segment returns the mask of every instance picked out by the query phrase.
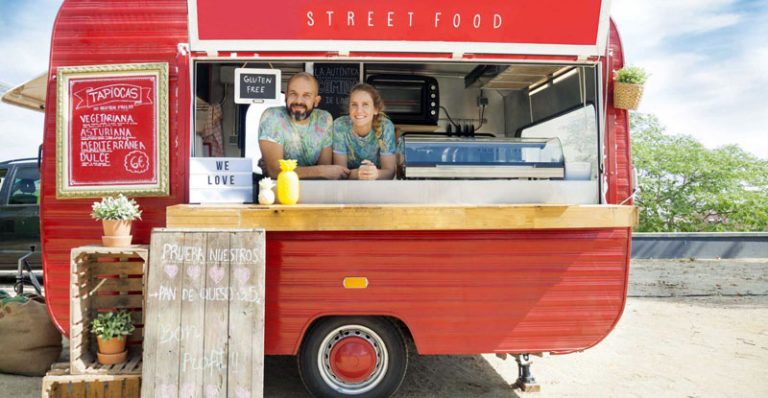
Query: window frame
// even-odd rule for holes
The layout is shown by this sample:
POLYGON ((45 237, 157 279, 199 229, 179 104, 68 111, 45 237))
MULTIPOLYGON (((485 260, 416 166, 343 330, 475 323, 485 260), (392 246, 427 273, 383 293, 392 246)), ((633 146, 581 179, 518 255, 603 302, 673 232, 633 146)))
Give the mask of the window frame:
POLYGON ((5 185, 5 180, 10 180, 11 176, 14 172, 14 166, 8 166, 2 165, 4 166, 0 166, 0 170, 5 171, 5 174, 0 181, 0 206, 5 206, 7 203, 7 192, 8 190, 5 185))
MULTIPOLYGON (((32 164, 27 165, 15 165, 12 169, 11 173, 6 176, 6 180, 10 180, 12 184, 6 184, 6 187, 4 187, 5 192, 0 194, 2 194, 2 200, 0 200, 0 205, 13 208, 22 207, 39 206, 40 198, 40 194, 38 194, 36 203, 22 204, 15 204, 10 203, 11 195, 11 187, 15 181, 16 177, 22 169, 37 169, 36 165, 32 164)), ((41 177, 39 169, 37 173, 37 179, 39 185, 40 183, 41 177)))

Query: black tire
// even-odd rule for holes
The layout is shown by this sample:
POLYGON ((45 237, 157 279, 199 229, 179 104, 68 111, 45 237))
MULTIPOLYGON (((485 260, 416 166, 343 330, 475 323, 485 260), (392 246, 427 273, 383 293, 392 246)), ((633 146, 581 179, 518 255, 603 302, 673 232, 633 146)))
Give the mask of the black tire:
POLYGON ((407 366, 408 354, 404 336, 398 327, 387 318, 365 317, 331 317, 318 320, 306 333, 297 358, 299 374, 307 390, 316 398, 352 397, 359 398, 389 398, 400 386, 404 378, 407 366), (333 349, 349 337, 357 337, 356 341, 370 344, 370 350, 375 353, 376 358, 375 368, 367 379, 357 382, 346 382, 335 375, 328 358, 333 349))

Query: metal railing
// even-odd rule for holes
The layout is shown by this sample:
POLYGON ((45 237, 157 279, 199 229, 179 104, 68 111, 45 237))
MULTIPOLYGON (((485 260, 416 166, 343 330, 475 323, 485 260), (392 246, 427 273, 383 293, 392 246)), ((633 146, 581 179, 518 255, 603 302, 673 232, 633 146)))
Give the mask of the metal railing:
POLYGON ((747 233, 728 232, 724 233, 634 233, 632 237, 632 259, 670 259, 681 258, 714 259, 761 258, 768 258, 768 232, 753 232, 747 233))

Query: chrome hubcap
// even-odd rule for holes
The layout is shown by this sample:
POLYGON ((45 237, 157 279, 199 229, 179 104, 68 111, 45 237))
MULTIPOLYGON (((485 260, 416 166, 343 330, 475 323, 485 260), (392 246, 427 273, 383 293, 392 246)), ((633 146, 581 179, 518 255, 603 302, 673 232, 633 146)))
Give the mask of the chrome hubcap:
POLYGON ((330 332, 323 341, 318 351, 318 368, 325 383, 338 392, 351 395, 360 394, 370 391, 381 382, 387 372, 388 358, 386 347, 381 337, 370 329, 360 325, 345 325, 330 332))

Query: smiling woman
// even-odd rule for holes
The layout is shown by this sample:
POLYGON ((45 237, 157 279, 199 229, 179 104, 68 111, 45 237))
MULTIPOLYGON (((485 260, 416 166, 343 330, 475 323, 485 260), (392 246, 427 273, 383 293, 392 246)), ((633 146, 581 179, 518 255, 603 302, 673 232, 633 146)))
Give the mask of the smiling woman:
POLYGON ((334 131, 333 158, 334 164, 351 169, 349 179, 373 180, 380 179, 393 179, 395 172, 395 153, 396 149, 394 126, 384 113, 385 105, 377 89, 368 84, 358 84, 350 90, 349 107, 349 115, 340 117, 334 121, 334 131))

